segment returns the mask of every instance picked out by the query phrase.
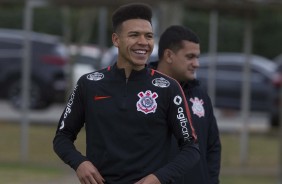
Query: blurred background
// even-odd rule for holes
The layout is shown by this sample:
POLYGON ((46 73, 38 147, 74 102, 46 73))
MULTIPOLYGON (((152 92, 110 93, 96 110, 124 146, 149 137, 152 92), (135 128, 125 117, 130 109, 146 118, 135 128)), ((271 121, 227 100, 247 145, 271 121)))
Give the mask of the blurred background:
MULTIPOLYGON (((10 184, 39 183, 47 184, 66 183, 79 183, 74 172, 55 155, 52 148, 52 142, 59 118, 63 111, 67 99, 77 81, 81 75, 106 67, 114 63, 118 52, 112 45, 111 38, 111 14, 120 5, 135 1, 123 0, 116 1, 102 0, 0 0, 0 162, 0 183, 10 184)), ((205 90, 207 90, 213 102, 222 140, 222 164, 220 179, 222 183, 235 184, 259 184, 282 183, 282 129, 280 125, 282 110, 281 104, 282 94, 282 0, 177 0, 173 1, 165 0, 152 2, 148 0, 139 1, 152 5, 154 11, 153 24, 155 35, 155 49, 149 61, 157 60, 158 37, 169 25, 178 24, 188 26, 197 33, 201 41, 200 67, 197 73, 197 77, 205 90)), ((84 153, 85 134, 82 130, 76 143, 80 150, 84 153)))

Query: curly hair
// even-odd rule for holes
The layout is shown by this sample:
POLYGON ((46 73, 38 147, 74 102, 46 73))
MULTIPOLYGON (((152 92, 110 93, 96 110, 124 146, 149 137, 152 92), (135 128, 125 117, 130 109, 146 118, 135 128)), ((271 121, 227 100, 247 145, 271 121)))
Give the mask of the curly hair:
POLYGON ((121 6, 113 12, 112 17, 112 21, 113 31, 116 33, 122 23, 127 20, 132 19, 143 19, 148 21, 152 24, 151 20, 152 18, 152 10, 150 6, 146 4, 142 3, 132 3, 128 4, 121 6))

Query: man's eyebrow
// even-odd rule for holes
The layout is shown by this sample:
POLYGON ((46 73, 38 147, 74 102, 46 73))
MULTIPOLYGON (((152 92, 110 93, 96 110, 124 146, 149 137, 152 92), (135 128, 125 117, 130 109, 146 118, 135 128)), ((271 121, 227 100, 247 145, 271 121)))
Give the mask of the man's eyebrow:
POLYGON ((147 35, 149 34, 150 35, 154 35, 154 33, 152 32, 147 32, 133 31, 129 31, 128 34, 143 34, 143 33, 147 35))
POLYGON ((189 57, 195 57, 199 58, 200 56, 198 54, 192 53, 187 53, 186 56, 189 57))

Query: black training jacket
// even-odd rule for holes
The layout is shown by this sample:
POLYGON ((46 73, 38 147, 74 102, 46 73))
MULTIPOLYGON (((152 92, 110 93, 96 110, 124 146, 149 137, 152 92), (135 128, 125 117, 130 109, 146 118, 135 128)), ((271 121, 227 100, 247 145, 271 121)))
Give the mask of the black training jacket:
MULTIPOLYGON (((195 168, 186 173, 183 178, 173 184, 219 184, 220 165, 221 157, 221 145, 219 133, 217 124, 216 119, 214 115, 213 108, 209 97, 205 91, 200 88, 199 81, 195 80, 182 85, 184 91, 187 99, 192 116, 193 125, 194 125, 198 138, 201 155, 200 161, 195 168)), ((172 143, 172 152, 176 153, 178 152, 173 150, 179 150, 174 139, 172 143)))
MULTIPOLYGON (((221 145, 219 132, 216 119, 214 115, 213 108, 211 101, 207 93, 202 89, 198 80, 194 80, 181 84, 183 90, 185 94, 191 114, 192 121, 195 128, 198 139, 201 156, 200 160, 194 168, 185 173, 183 177, 172 184, 218 184, 220 183, 219 179, 221 159, 221 145)), ((169 157, 174 158, 179 151, 176 140, 172 139, 171 153, 169 157)), ((150 63, 150 68, 156 69, 159 62, 155 61, 150 63)))
POLYGON ((156 71, 146 67, 140 71, 133 71, 128 79, 126 79, 124 69, 118 69, 115 63, 115 65, 99 71, 83 75, 79 80, 71 95, 64 111, 61 116, 53 143, 54 150, 62 160, 76 170, 83 161, 88 160, 94 164, 105 179, 107 184, 131 184, 152 173, 156 175, 162 184, 171 183, 197 164, 200 158, 196 135, 192 125, 191 116, 185 97, 180 85, 174 80, 156 71), (86 156, 82 155, 74 146, 74 142, 79 132, 84 125, 86 132, 86 156), (171 135, 174 135, 181 150, 172 161, 168 162, 170 150, 171 135))

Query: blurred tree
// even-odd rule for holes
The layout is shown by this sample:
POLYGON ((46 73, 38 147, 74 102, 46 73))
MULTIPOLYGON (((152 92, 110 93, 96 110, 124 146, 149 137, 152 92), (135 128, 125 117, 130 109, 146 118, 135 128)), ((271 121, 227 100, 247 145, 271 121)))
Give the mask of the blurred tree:
POLYGON ((190 27, 192 30, 196 32, 200 39, 201 45, 201 52, 206 52, 208 51, 209 39, 209 12, 207 11, 202 11, 190 9, 184 11, 183 25, 190 27))
POLYGON ((243 52, 243 42, 244 24, 244 20, 245 19, 230 15, 219 15, 219 27, 218 32, 219 30, 218 43, 218 49, 219 51, 228 52, 243 52))
MULTIPOLYGON (((282 44, 281 46, 282 36, 281 32, 282 30, 282 13, 277 11, 266 10, 260 9, 254 18, 254 26, 253 53, 264 56, 271 59, 278 55, 278 54, 282 53, 282 44)), ((221 52, 230 52, 228 51, 243 52, 243 38, 244 22, 243 18, 238 16, 219 13, 218 44, 218 51, 221 52)), ((192 28, 199 36, 201 40, 201 48, 202 52, 208 52, 209 20, 209 11, 205 10, 197 10, 189 9, 185 11, 183 24, 188 26, 192 28)))
MULTIPOLYGON (((63 19, 62 10, 58 7, 51 6, 49 7, 39 8, 35 8, 34 11, 33 31, 62 36, 63 34, 63 19)), ((18 6, 10 6, 7 8, 0 8, 0 28, 19 29, 23 29, 23 8, 18 6)), ((72 9, 71 14, 71 18, 70 16, 72 29, 76 33, 72 35, 71 41, 78 41, 78 33, 80 28, 79 24, 81 21, 81 9, 72 9)), ((95 19, 93 27, 95 27, 91 35, 90 39, 89 39, 91 43, 97 43, 97 33, 98 21, 95 19)))
POLYGON ((282 53, 282 33, 281 35, 282 29, 282 12, 266 10, 261 10, 263 11, 260 11, 254 25, 254 53, 260 54, 271 59, 282 53))
MULTIPOLYGON (((282 13, 279 11, 275 11, 262 9, 258 11, 254 20, 254 26, 253 53, 264 56, 271 59, 273 58, 282 52, 282 48, 281 44, 282 38, 282 13)), ((225 14, 219 13, 218 44, 218 51, 234 51, 239 52, 243 51, 243 36, 244 22, 242 18, 234 15, 230 15, 225 12, 225 14)), ((53 7, 37 8, 34 12, 34 23, 33 30, 35 31, 58 35, 63 35, 63 28, 62 24, 63 20, 60 8, 52 6, 53 7)), ((209 24, 210 11, 206 10, 193 9, 186 7, 183 12, 183 25, 186 25, 192 28, 199 36, 201 40, 201 46, 202 52, 207 52, 208 48, 209 24)), ((19 6, 10 6, 6 7, 0 7, 0 27, 4 28, 21 29, 23 22, 23 9, 19 6)), ((77 30, 78 22, 80 18, 80 13, 79 9, 73 9, 71 13, 71 19, 73 30, 77 30)), ((89 41, 91 43, 98 43, 98 18, 96 15, 96 19, 93 24, 94 28, 89 41)), ((111 23, 109 15, 106 20, 108 25, 107 33, 109 38, 111 37, 111 23)), ((72 35, 72 41, 77 40, 77 33, 72 35)), ((109 7, 108 13, 111 14, 113 7, 109 7)), ((108 46, 112 45, 111 40, 112 39, 108 39, 108 46)))
POLYGON ((23 8, 18 6, 8 6, 8 8, 6 7, 0 7, 0 28, 5 28, 18 29, 22 29, 23 23, 23 8))
POLYGON ((62 29, 62 16, 61 9, 56 7, 45 7, 43 8, 35 8, 34 11, 34 21, 33 30, 37 32, 42 32, 50 34, 58 35, 62 35, 63 34, 62 29))

